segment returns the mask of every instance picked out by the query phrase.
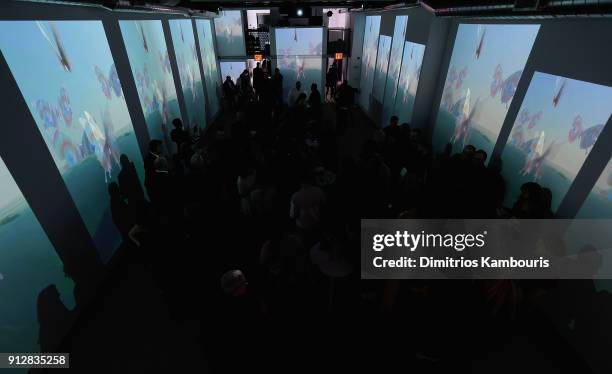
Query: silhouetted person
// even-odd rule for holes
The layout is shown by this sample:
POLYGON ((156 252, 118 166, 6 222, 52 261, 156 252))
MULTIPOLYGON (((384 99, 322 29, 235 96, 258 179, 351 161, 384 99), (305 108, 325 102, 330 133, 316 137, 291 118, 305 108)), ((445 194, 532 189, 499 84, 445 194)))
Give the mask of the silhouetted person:
POLYGON ((352 121, 352 108, 354 104, 355 89, 349 85, 347 80, 344 80, 343 82, 337 90, 335 99, 336 103, 336 118, 338 131, 341 135, 348 128, 348 124, 352 121))
POLYGON ((256 66, 253 70, 253 86, 258 96, 261 96, 265 79, 266 79, 264 73, 263 69, 260 67, 260 63, 258 61, 256 65, 256 66))
POLYGON ((277 104, 282 104, 283 100, 283 76, 278 68, 274 68, 274 74, 272 77, 272 81, 273 93, 274 93, 277 104))
POLYGON ((127 155, 123 154, 120 157, 121 170, 118 175, 118 183, 123 197, 131 204, 142 204, 145 200, 143 189, 134 165, 129 159, 127 155))
POLYGON ((236 94, 237 90, 236 85, 232 80, 231 76, 227 76, 222 86, 223 90, 223 94, 228 106, 229 111, 235 109, 236 99, 236 94))
POLYGON ((121 191, 117 183, 113 182, 108 185, 108 190, 110 198, 110 209, 113 222, 121 234, 124 240, 128 238, 128 233, 135 223, 127 203, 123 199, 121 191))
POLYGON ((517 218, 542 218, 543 208, 542 188, 538 183, 532 182, 527 182, 522 185, 520 189, 521 193, 514 205, 512 209, 512 215, 517 218))
POLYGON ((251 79, 248 69, 244 69, 240 76, 240 84, 241 98, 243 101, 250 97, 252 92, 251 79))
POLYGON ((301 82, 297 81, 295 85, 295 87, 291 88, 291 89, 288 95, 287 103, 289 107, 293 107, 296 103, 297 100, 299 96, 303 93, 301 89, 301 82))
POLYGON ((72 313, 63 303, 60 298, 60 295, 55 285, 50 285, 42 290, 38 296, 37 303, 37 316, 39 324, 39 336, 38 340, 41 352, 57 352, 61 341, 65 336, 72 322, 72 313))
POLYGON ((327 100, 328 95, 330 98, 334 98, 336 93, 336 86, 338 77, 338 73, 335 62, 329 69, 326 75, 326 85, 325 96, 327 100))
POLYGON ((184 129, 183 124, 181 119, 175 118, 172 122, 174 127, 170 135, 172 140, 176 145, 176 149, 178 150, 181 144, 186 143, 190 143, 191 139, 189 133, 184 129))
POLYGON ((354 101, 355 89, 351 86, 349 84, 345 79, 338 89, 336 95, 336 101, 337 105, 348 108, 352 107, 354 105, 354 101))
POLYGON ((314 117, 319 118, 321 114, 322 107, 321 96, 316 84, 314 82, 311 86, 311 90, 310 94, 308 98, 308 104, 314 117))
POLYGON ((391 144, 399 142, 401 137, 401 129, 398 123, 399 120, 397 116, 393 115, 391 118, 388 126, 384 128, 385 137, 385 141, 387 144, 391 144))

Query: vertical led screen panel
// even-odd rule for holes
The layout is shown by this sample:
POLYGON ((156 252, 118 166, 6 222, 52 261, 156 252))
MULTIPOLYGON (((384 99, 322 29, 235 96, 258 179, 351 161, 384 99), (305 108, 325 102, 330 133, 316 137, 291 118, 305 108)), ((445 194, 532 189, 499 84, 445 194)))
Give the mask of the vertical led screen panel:
POLYGON ((308 27, 303 28, 279 28, 275 29, 275 47, 277 58, 275 61, 278 68, 283 76, 283 87, 284 97, 286 97, 292 87, 294 87, 297 81, 301 82, 303 92, 310 93, 310 87, 313 83, 317 84, 320 93, 323 89, 322 71, 323 73, 323 28, 319 27, 314 28, 308 27))
POLYGON ((577 218, 599 219, 612 219, 612 159, 607 165, 593 187, 587 198, 581 207, 577 215, 577 218))
POLYGON ((108 261, 120 243, 121 237, 111 218, 108 184, 116 180, 120 169, 120 156, 125 153, 133 163, 141 183, 144 174, 142 158, 102 23, 98 21, 1 21, 0 26, 0 48, 38 127, 103 261, 108 261))
POLYGON ((374 80, 375 69, 378 46, 378 40, 380 28, 381 16, 367 16, 366 21, 363 47, 360 84, 359 103, 364 111, 369 112, 370 101, 374 80))
POLYGON ((373 87, 372 97, 380 103, 382 103, 384 96, 385 85, 387 77, 387 72, 391 47, 392 38, 385 35, 380 35, 377 55, 377 59, 375 75, 373 87))
POLYGON ((175 152, 175 146, 170 139, 171 123, 174 118, 181 118, 179 105, 171 66, 161 21, 157 20, 131 21, 124 20, 119 22, 124 42, 127 52, 133 76, 135 80, 142 109, 150 138, 163 141, 167 155, 175 152))
POLYGON ((218 67, 217 66, 217 59, 214 46, 211 21, 203 19, 196 19, 196 27, 200 49, 201 57, 208 100, 208 114, 209 118, 213 118, 218 113, 220 106, 221 85, 218 67))
MULTIPOLYGON (((593 187, 577 214, 575 218, 582 219, 612 219, 612 159, 607 165, 593 187)), ((568 252, 575 253, 584 247, 585 242, 572 243, 571 239, 573 233, 578 232, 578 237, 588 238, 588 243, 596 248, 599 253, 603 255, 603 261, 601 267, 603 271, 612 268, 612 263, 611 259, 612 249, 609 244, 612 242, 612 231, 601 230, 601 225, 581 224, 575 224, 581 221, 575 221, 570 226, 565 238, 568 243, 568 252)), ((612 279, 599 279, 594 281, 597 290, 604 289, 612 293, 612 279)))
POLYGON ((415 99, 419 81, 423 58, 425 50, 425 45, 411 42, 405 42, 400 75, 394 107, 395 107, 394 114, 398 116, 399 123, 411 123, 415 99))
POLYGON ((183 19, 179 20, 170 20, 169 23, 179 74, 181 84, 188 116, 185 126, 191 129, 198 127, 202 130, 206 125, 206 114, 204 90, 202 79, 200 72, 196 46, 192 23, 192 19, 183 19))
POLYGON ((398 84, 399 77, 402 60, 402 55, 404 48, 406 32, 408 20, 408 16, 396 16, 392 44, 389 62, 383 102, 383 109, 382 126, 387 126, 391 116, 396 113, 393 113, 398 84))
POLYGON ((434 151, 441 151, 448 142, 453 143, 453 152, 457 152, 470 143, 478 149, 483 149, 490 155, 502 126, 539 29, 539 25, 460 24, 457 33, 433 135, 434 151))
POLYGON ((556 210, 572 183, 602 131, 612 112, 612 88, 595 84, 543 73, 536 72, 531 81, 507 143, 502 154, 502 175, 506 181, 507 189, 505 205, 510 207, 518 196, 522 184, 528 182, 536 182, 552 191, 552 211, 556 210))
POLYGON ((215 31, 217 40, 218 53, 220 57, 232 57, 245 56, 246 52, 243 29, 242 14, 241 10, 223 10, 214 20, 215 31))
MULTIPOLYGON (((74 285, 70 279, 65 277, 63 264, 3 162, 0 158, 0 301, 0 352, 39 352, 41 348, 39 343, 45 344, 45 336, 39 336, 40 329, 37 308, 44 307, 59 306, 70 309, 74 308, 74 300, 73 293, 74 285), (55 289, 46 289, 54 284, 55 289)), ((43 326, 43 330, 50 328, 60 328, 57 326, 43 326)))

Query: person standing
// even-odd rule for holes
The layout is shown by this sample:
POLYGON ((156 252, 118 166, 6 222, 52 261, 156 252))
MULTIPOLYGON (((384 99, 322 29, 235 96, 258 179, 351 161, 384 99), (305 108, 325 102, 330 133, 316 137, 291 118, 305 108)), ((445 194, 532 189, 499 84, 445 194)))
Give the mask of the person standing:
POLYGON ((299 96, 303 93, 301 89, 301 82, 297 81, 295 85, 295 87, 291 88, 290 93, 289 91, 287 103, 289 107, 292 107, 296 105, 297 100, 299 96))
POLYGON ((263 81, 267 78, 265 78, 264 72, 260 65, 260 62, 257 62, 256 66, 253 70, 253 86, 255 90, 257 97, 261 98, 261 96, 265 82, 263 81))
POLYGON ((283 102, 283 76, 278 68, 275 68, 274 74, 272 78, 272 82, 273 92, 275 98, 275 102, 278 104, 282 104, 283 102))

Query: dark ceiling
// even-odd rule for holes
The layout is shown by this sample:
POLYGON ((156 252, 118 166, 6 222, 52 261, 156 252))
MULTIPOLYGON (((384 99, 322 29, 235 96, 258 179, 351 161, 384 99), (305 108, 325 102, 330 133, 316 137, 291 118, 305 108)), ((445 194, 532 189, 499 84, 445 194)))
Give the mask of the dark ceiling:
POLYGON ((65 2, 100 4, 111 8, 150 5, 159 5, 171 7, 178 7, 196 10, 216 11, 220 8, 242 8, 304 6, 342 7, 371 9, 398 6, 416 6, 420 3, 426 8, 432 10, 439 16, 487 15, 491 16, 558 15, 612 14, 612 0, 470 0, 419 0, 410 1, 366 0, 368 1, 350 0, 249 0, 244 1, 234 0, 73 0, 66 0, 65 2))

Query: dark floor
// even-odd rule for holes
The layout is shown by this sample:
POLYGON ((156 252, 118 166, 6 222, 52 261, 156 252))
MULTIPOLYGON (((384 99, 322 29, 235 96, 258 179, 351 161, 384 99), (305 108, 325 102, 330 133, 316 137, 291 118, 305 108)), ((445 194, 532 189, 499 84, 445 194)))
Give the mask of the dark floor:
MULTIPOLYGON (((167 372, 181 373, 210 371, 209 360, 202 348, 201 326, 196 318, 172 316, 164 296, 155 282, 151 267, 145 264, 130 260, 130 255, 124 253, 117 266, 111 273, 99 297, 92 306, 86 309, 65 345, 71 354, 71 371, 82 373, 138 373, 167 372)), ((361 146, 374 130, 372 123, 364 115, 361 111, 355 111, 355 120, 347 132, 339 141, 339 150, 340 156, 357 154, 361 146)), ((224 115, 217 120, 213 129, 225 129, 233 119, 231 115, 224 115)), ((329 109, 325 115, 333 121, 333 114, 329 109)))
MULTIPOLYGON (((467 372, 484 373, 530 372, 547 373, 585 373, 590 372, 547 321, 535 324, 492 323, 471 312, 469 302, 450 292, 443 305, 454 305, 455 310, 422 307, 416 299, 398 307, 393 315, 358 310, 328 315, 306 312, 300 315, 270 316, 265 320, 236 321, 231 324, 210 319, 206 313, 208 294, 186 293, 182 298, 201 301, 176 308, 176 304, 184 300, 168 299, 159 286, 165 274, 154 274, 151 266, 126 249, 99 293, 98 299, 86 309, 63 345, 71 355, 71 371, 78 373, 183 373, 222 372, 231 373, 249 370, 255 372, 291 372, 304 370, 326 372, 371 369, 375 372, 391 372, 403 367, 405 371, 431 373, 467 372)), ((339 157, 357 155, 364 141, 373 135, 374 125, 359 111, 355 111, 355 117, 347 132, 339 140, 339 157)), ((233 248, 195 248, 215 262, 216 257, 231 257, 233 248)), ((193 279, 205 278, 209 264, 191 265, 193 279)), ((221 117, 211 131, 226 128, 233 118, 221 117)), ((169 261, 180 261, 180 255, 169 251, 169 261)), ((452 291, 460 291, 465 283, 455 282, 452 291)), ((329 109, 325 116, 332 119, 329 109)), ((370 282, 375 288, 380 283, 370 282)))

